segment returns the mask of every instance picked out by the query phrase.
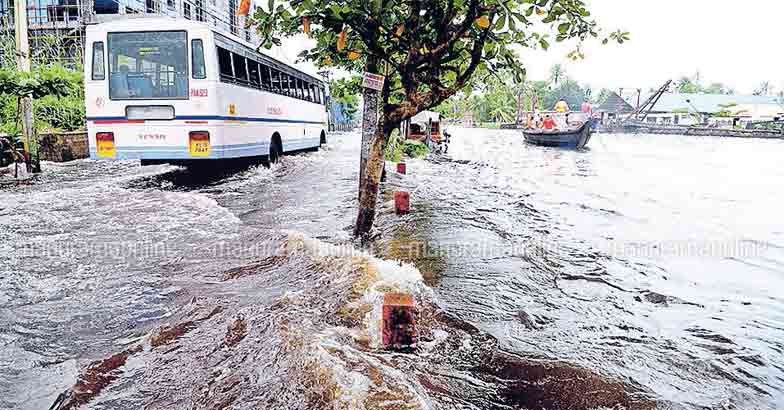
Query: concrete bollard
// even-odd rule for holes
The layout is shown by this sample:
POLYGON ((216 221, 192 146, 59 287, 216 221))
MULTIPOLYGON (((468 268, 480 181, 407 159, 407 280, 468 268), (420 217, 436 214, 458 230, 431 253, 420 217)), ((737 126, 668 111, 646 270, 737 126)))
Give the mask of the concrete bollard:
POLYGON ((406 174, 406 163, 398 163, 397 166, 397 173, 404 175, 406 174))
POLYGON ((410 211, 410 202, 409 204, 410 198, 409 193, 405 192, 394 192, 395 209, 397 214, 400 215, 408 214, 410 211))
POLYGON ((416 348, 418 337, 416 326, 416 319, 417 313, 413 297, 409 294, 395 293, 385 293, 382 314, 382 341, 384 349, 395 350, 407 350, 416 348))

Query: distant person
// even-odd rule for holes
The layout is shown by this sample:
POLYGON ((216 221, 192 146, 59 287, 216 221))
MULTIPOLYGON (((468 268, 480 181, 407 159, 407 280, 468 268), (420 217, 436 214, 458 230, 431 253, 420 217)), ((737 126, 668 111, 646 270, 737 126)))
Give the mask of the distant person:
POLYGON ((591 103, 587 100, 589 99, 585 99, 581 106, 581 112, 588 115, 589 116, 593 115, 592 114, 593 109, 591 103))
POLYGON ((556 129, 556 123, 552 116, 548 113, 542 123, 542 127, 546 130, 552 130, 556 129))
POLYGON ((563 97, 555 104, 554 110, 558 113, 566 113, 570 111, 570 109, 567 103, 563 97))

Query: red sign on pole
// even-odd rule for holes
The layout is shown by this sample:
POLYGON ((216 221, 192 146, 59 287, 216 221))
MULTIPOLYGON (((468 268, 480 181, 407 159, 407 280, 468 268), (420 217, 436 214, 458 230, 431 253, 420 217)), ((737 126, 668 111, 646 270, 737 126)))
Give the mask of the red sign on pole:
POLYGON ((372 89, 380 92, 383 88, 385 77, 381 75, 365 72, 363 78, 363 87, 372 89))

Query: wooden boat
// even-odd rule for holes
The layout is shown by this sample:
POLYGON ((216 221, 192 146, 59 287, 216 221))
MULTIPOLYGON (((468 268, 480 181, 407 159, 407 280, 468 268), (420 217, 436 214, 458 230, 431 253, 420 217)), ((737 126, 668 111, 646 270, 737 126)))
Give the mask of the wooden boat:
POLYGON ((536 145, 555 147, 563 147, 581 149, 587 145, 591 137, 592 132, 591 121, 586 121, 574 127, 564 130, 525 129, 523 131, 526 142, 536 145))

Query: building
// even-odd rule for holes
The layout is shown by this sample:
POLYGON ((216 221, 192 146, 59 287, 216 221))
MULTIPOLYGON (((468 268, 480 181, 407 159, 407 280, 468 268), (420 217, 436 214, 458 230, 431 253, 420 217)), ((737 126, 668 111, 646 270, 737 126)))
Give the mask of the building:
MULTIPOLYGON (((208 23, 220 31, 230 33, 247 41, 256 42, 258 38, 253 30, 245 27, 246 18, 235 15, 240 0, 27 0, 27 8, 32 58, 34 63, 55 59, 70 63, 79 62, 82 56, 84 28, 86 24, 111 19, 118 15, 154 14, 176 16, 208 23)), ((14 25, 13 16, 14 0, 0 0, 0 36, 13 35, 14 25)))
POLYGON ((707 124, 721 126, 731 126, 735 124, 753 121, 768 121, 784 118, 784 98, 771 96, 737 95, 706 94, 670 93, 664 93, 646 118, 646 122, 653 124, 666 125, 684 125, 707 124))
POLYGON ((617 93, 611 92, 607 99, 599 107, 594 110, 595 116, 597 113, 602 124, 609 123, 616 121, 625 115, 632 113, 635 109, 630 103, 625 100, 617 93))

